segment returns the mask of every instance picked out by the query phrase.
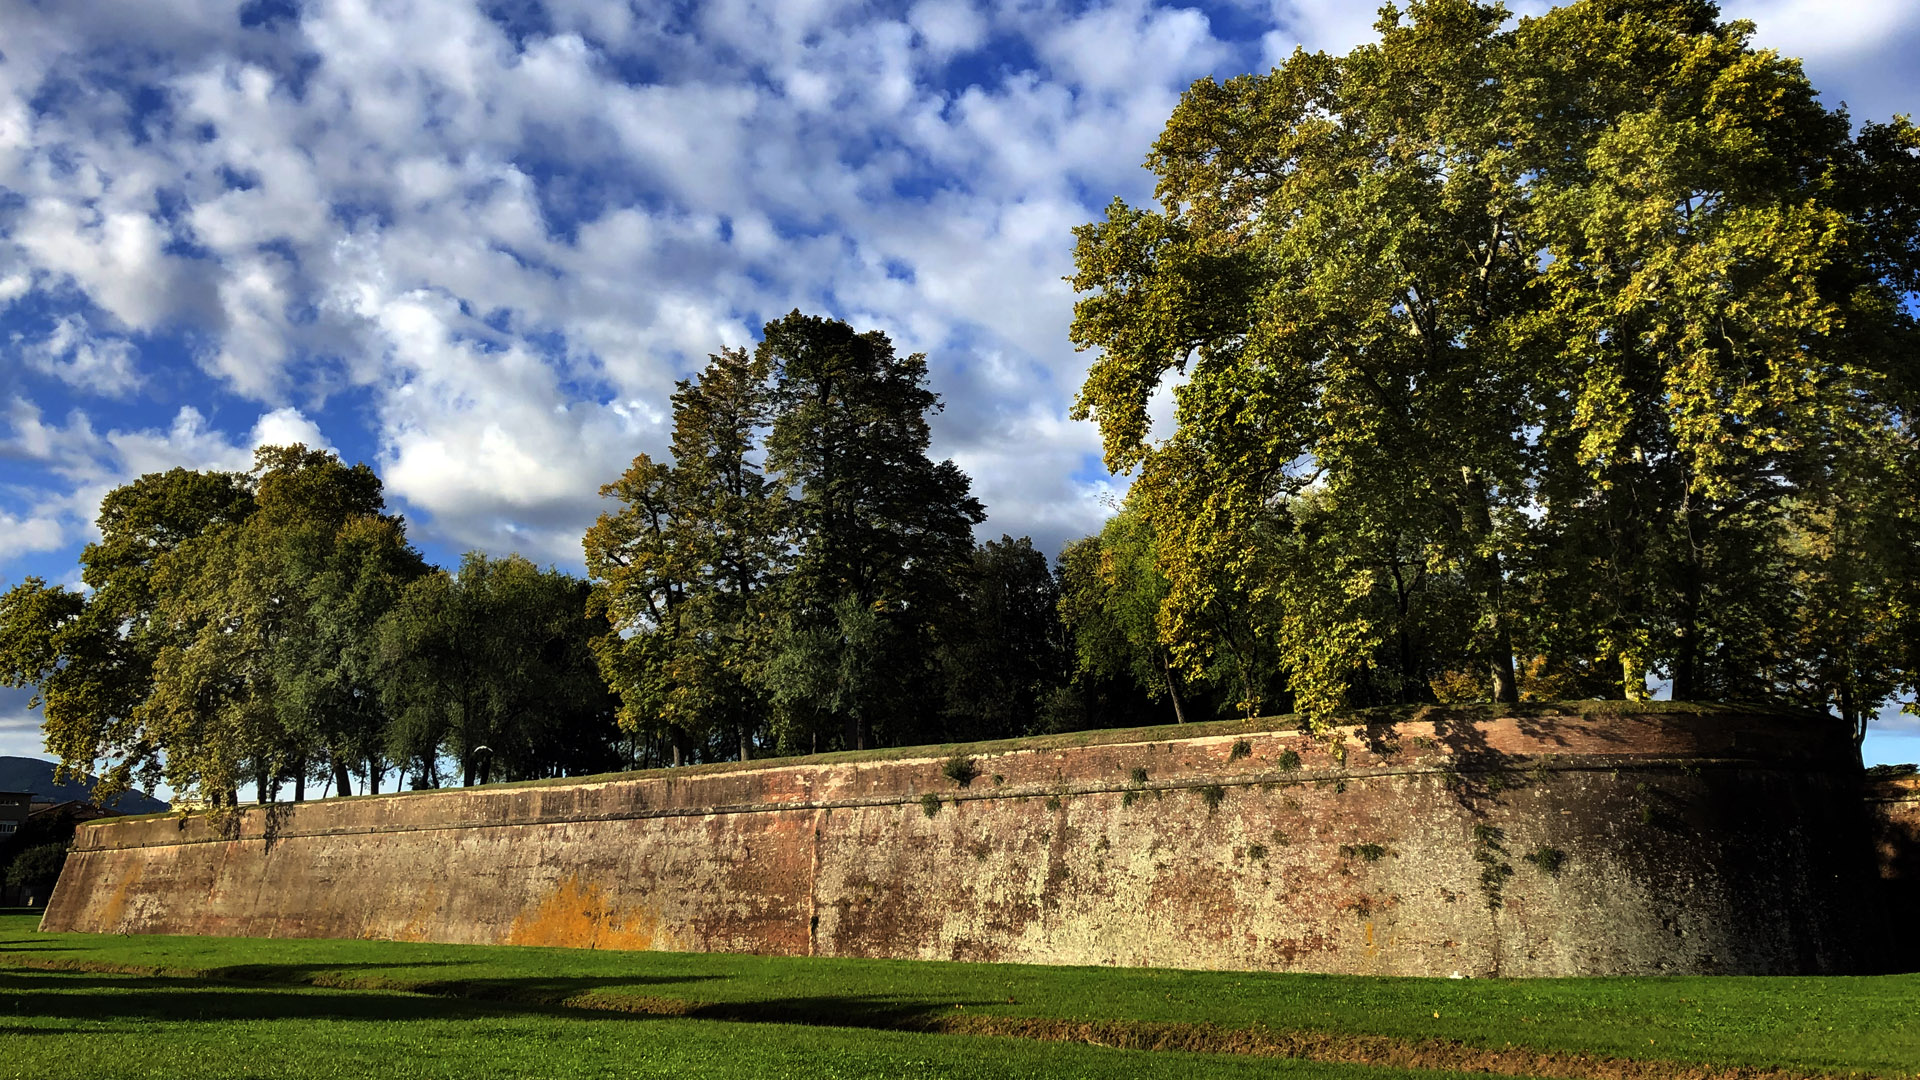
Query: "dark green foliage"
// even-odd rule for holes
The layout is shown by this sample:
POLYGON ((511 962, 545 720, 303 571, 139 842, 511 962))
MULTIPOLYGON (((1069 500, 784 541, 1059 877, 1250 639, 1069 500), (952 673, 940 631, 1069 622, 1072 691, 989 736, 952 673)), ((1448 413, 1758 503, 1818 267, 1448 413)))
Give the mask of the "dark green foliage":
POLYGON ((1295 750, 1287 749, 1281 754, 1277 761, 1278 768, 1282 771, 1297 771, 1301 766, 1301 757, 1295 750))
POLYGON ((1506 859, 1505 832, 1499 827, 1477 823, 1473 828, 1473 859, 1480 864, 1479 885, 1489 910, 1497 910, 1503 906, 1505 882, 1514 875, 1514 868, 1506 859))
POLYGON ((1097 535, 1069 543, 1060 554, 1056 571, 1060 584, 1059 617, 1071 641, 1073 702, 1081 711, 1059 719, 1052 729, 1188 720, 1188 700, 1206 691, 1181 672, 1161 639, 1156 620, 1166 594, 1166 581, 1154 562, 1153 535, 1139 511, 1125 506, 1097 535), (1145 703, 1166 701, 1167 712, 1149 713, 1145 703))
POLYGON ((383 716, 374 695, 373 626, 423 564, 406 542, 401 521, 385 512, 379 479, 367 465, 348 466, 329 453, 296 446, 259 448, 252 474, 172 472, 145 476, 106 495, 100 512, 101 540, 82 553, 83 575, 96 591, 80 604, 22 586, 0 601, 0 679, 39 687, 48 744, 70 769, 85 770, 98 758, 117 759, 93 794, 104 799, 133 782, 164 782, 217 806, 231 803, 243 781, 253 781, 269 799, 283 780, 293 780, 297 799, 309 778, 324 777, 343 792, 355 771, 375 780, 383 771, 383 716))
POLYGON ((1372 842, 1355 845, 1342 845, 1339 849, 1342 855, 1348 858, 1359 858, 1367 862, 1376 862, 1385 857, 1389 853, 1389 849, 1382 845, 1372 842))
POLYGON ((1527 861, 1549 876, 1557 876, 1566 859, 1566 853, 1560 849, 1543 845, 1523 856, 1527 861))
POLYGON ((1251 741, 1244 739, 1239 739, 1232 744, 1229 757, 1230 763, 1252 755, 1251 741))
POLYGON ((1251 845, 1247 849, 1247 857, 1252 860, 1257 861, 1264 860, 1268 854, 1268 850, 1265 845, 1256 843, 1251 845))
POLYGON ((967 787, 981 774, 976 763, 971 757, 955 756, 947 760, 942 766, 942 774, 958 786, 967 787))
POLYGON ((1041 730, 1049 696, 1067 682, 1071 661, 1057 611, 1058 587, 1045 555, 1034 548, 1029 539, 1005 537, 976 546, 969 569, 960 579, 961 593, 949 615, 937 627, 944 713, 938 737, 944 740, 997 738, 1028 734, 1041 730))
POLYGON ((938 795, 930 792, 921 795, 920 804, 925 816, 930 819, 936 817, 941 809, 941 801, 938 795))
POLYGON ((572 775, 608 769, 616 706, 596 667, 592 642, 608 632, 604 621, 587 617, 587 583, 555 570, 542 570, 518 555, 498 560, 474 551, 464 558, 457 576, 438 571, 412 583, 380 626, 381 698, 393 718, 388 751, 426 786, 438 786, 437 764, 443 751, 458 761, 462 783, 572 775))
POLYGON ((1135 766, 1130 769, 1129 775, 1131 782, 1137 785, 1142 785, 1146 783, 1148 779, 1148 770, 1142 766, 1135 766))
POLYGON ((28 847, 13 856, 6 866, 4 881, 7 886, 29 889, 44 898, 58 878, 67 856, 67 844, 51 843, 28 847))
POLYGON ((818 652, 817 634, 825 632, 829 652, 846 642, 847 612, 857 609, 872 620, 860 648, 867 658, 860 677, 837 686, 844 747, 861 748, 871 741, 908 743, 930 734, 907 726, 925 711, 915 705, 937 693, 939 628, 962 607, 974 550, 971 528, 985 517, 965 474, 950 461, 936 463, 927 456, 930 437, 926 416, 940 408, 937 396, 926 388, 927 362, 922 354, 899 357, 883 332, 857 332, 843 322, 795 313, 768 324, 756 354, 773 374, 771 424, 765 443, 767 473, 788 496, 781 518, 791 560, 777 585, 787 641, 775 644, 818 652))
POLYGON ((1206 804, 1210 815, 1216 812, 1225 799, 1227 794, 1226 788, 1218 784, 1210 784, 1194 788, 1195 792, 1206 804))
POLYGON ((164 741, 137 712, 151 692, 155 659, 171 637, 169 626, 154 627, 153 613, 168 588, 155 580, 182 546, 210 532, 233 528, 253 513, 252 482, 246 474, 193 472, 181 468, 145 475, 106 493, 97 521, 102 537, 81 552, 82 579, 92 591, 90 596, 46 584, 32 576, 0 597, 0 685, 33 687, 48 749, 60 759, 63 775, 85 775, 102 759, 113 763, 101 772, 95 799, 106 799, 137 784, 150 789, 165 778, 164 741))

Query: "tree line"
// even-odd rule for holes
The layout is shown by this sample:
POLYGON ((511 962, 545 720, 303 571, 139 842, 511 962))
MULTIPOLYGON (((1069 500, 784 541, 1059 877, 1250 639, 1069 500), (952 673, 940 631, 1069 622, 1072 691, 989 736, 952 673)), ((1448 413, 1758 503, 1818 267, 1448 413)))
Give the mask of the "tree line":
POLYGON ((1052 566, 1027 538, 973 541, 985 513, 957 465, 928 458, 928 415, 938 409, 923 355, 898 356, 884 334, 797 312, 770 324, 755 351, 723 350, 674 391, 671 458, 640 457, 602 493, 616 504, 583 537, 588 577, 472 551, 452 570, 433 567, 413 548, 373 469, 306 446, 261 447, 249 473, 177 469, 143 476, 105 496, 75 590, 30 577, 0 597, 0 683, 34 688, 48 746, 70 773, 100 772, 96 798, 160 784, 209 805, 325 793, 378 793, 391 777, 416 789, 822 750, 1012 736, 1158 717, 1164 670, 1127 650, 1164 654, 1132 594, 1109 603, 1099 560, 1052 566), (1079 649, 1080 626, 1102 643, 1079 649))
POLYGON ((213 805, 232 803, 244 783, 267 801, 288 785, 299 800, 315 782, 333 793, 376 792, 395 770, 418 786, 439 786, 448 761, 464 781, 556 775, 620 767, 613 703, 595 668, 585 582, 518 557, 467 556, 457 574, 430 567, 406 540, 403 520, 386 512, 379 478, 366 464, 348 466, 327 452, 294 446, 261 448, 250 474, 178 469, 143 476, 105 496, 97 522, 101 536, 80 555, 81 591, 30 578, 0 597, 0 682, 34 688, 47 746, 73 775, 105 763, 94 798, 161 783, 213 805))
POLYGON ((1438 0, 1383 11, 1379 41, 1340 57, 1299 52, 1268 74, 1194 83, 1151 152, 1159 209, 1114 205, 1076 233, 1074 342, 1097 353, 1075 408, 1100 426, 1108 467, 1137 478, 1106 527, 1048 559, 1026 539, 973 540, 986 514, 958 466, 929 458, 927 362, 875 332, 796 312, 767 324, 755 349, 724 349, 674 391, 671 453, 635 458, 583 540, 587 579, 474 553, 454 573, 426 566, 384 504, 374 472, 303 447, 265 448, 248 475, 179 471, 143 477, 106 497, 77 592, 30 579, 0 598, 0 682, 35 687, 51 748, 76 770, 107 758, 104 790, 162 781, 214 801, 318 780, 333 792, 374 789, 395 769, 417 786, 1213 717, 1296 711, 1312 727, 1349 708, 1398 703, 1642 697, 1661 679, 1676 699, 1770 702, 1835 712, 1860 735, 1879 707, 1914 690, 1920 658, 1920 132, 1904 119, 1859 125, 1822 106, 1796 63, 1749 46, 1751 28, 1696 0, 1585 0, 1517 22, 1494 5, 1438 0), (1173 429, 1153 431, 1148 402, 1173 380, 1173 429))

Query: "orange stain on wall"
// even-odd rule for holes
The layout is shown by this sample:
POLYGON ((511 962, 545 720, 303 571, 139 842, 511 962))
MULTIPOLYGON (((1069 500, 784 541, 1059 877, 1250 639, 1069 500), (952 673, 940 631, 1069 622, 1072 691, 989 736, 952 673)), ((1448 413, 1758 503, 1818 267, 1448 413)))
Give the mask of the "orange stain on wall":
POLYGON ((102 922, 107 928, 106 932, 127 932, 124 924, 125 910, 131 889, 140 881, 146 868, 144 861, 135 860, 126 874, 115 887, 109 899, 102 917, 102 922))
POLYGON ((617 910, 599 883, 582 883, 577 872, 558 882, 534 911, 523 911, 514 921, 508 935, 509 944, 581 948, 632 950, 652 950, 659 925, 658 917, 647 912, 617 910))

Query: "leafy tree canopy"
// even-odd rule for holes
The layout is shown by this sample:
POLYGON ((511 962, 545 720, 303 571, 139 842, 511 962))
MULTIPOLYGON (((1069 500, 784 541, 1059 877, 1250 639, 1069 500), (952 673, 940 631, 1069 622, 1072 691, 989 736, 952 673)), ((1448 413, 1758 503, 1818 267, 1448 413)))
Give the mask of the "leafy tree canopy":
POLYGON ((1077 408, 1100 423, 1109 467, 1140 470, 1135 494, 1157 527, 1171 642, 1181 647, 1224 595, 1238 597, 1256 639, 1274 642, 1292 692, 1314 718, 1354 700, 1416 700, 1462 684, 1507 701, 1530 688, 1639 694, 1649 671, 1671 679, 1675 697, 1748 697, 1833 705, 1858 723, 1894 691, 1913 688, 1915 295, 1920 134, 1904 119, 1859 127, 1821 105, 1795 62, 1749 46, 1750 28, 1695 0, 1583 1, 1515 22, 1497 5, 1434 0, 1381 9, 1380 41, 1342 56, 1298 52, 1269 74, 1195 83, 1150 153, 1160 209, 1114 204, 1103 221, 1077 229, 1075 343, 1099 350, 1077 408), (1149 430, 1148 400, 1177 373, 1175 429, 1160 439, 1149 430))

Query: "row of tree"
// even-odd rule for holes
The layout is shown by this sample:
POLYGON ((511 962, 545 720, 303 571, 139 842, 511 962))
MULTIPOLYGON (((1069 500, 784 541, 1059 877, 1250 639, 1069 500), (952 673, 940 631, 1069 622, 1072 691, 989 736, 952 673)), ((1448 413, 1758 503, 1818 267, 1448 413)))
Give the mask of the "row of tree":
POLYGON ((378 792, 393 772, 418 788, 883 744, 1000 737, 1152 718, 1170 687, 1175 718, 1198 692, 1170 671, 1147 600, 1083 542, 1056 573, 1026 538, 973 542, 984 513, 961 470, 928 457, 928 414, 937 409, 922 355, 897 356, 885 335, 797 313, 770 324, 756 351, 725 350, 675 391, 672 460, 641 457, 603 493, 621 503, 585 535, 589 581, 510 557, 469 553, 455 572, 430 567, 412 547, 373 470, 303 446, 261 448, 249 474, 180 470, 144 476, 107 494, 81 565, 82 590, 30 578, 0 597, 0 683, 34 687, 48 746, 71 772, 99 771, 98 798, 157 783, 214 806, 234 803, 247 787, 260 799, 305 798, 310 782, 336 793, 378 792))
POLYGON ((371 471, 298 447, 263 450, 254 472, 150 475, 109 495, 82 561, 85 594, 31 580, 0 598, 0 682, 37 687, 51 747, 73 768, 110 758, 106 788, 159 780, 219 800, 317 776, 342 793, 400 766, 417 784, 568 773, 609 767, 985 737, 1230 713, 1298 711, 1314 725, 1351 706, 1440 701, 1639 696, 1663 678, 1676 698, 1764 701, 1832 709, 1855 727, 1916 684, 1920 641, 1920 130, 1825 111, 1795 63, 1749 47, 1750 29, 1697 0, 1585 0, 1515 23, 1496 5, 1433 0, 1383 14, 1380 41, 1341 57, 1298 53, 1268 75, 1194 84, 1152 152, 1160 210, 1124 205, 1077 231, 1074 341, 1098 350, 1077 408, 1100 425, 1110 468, 1138 473, 1127 503, 1098 536, 1070 543, 1053 568, 1027 540, 973 541, 984 513, 961 469, 929 458, 927 363, 874 333, 797 312, 769 324, 755 350, 724 350, 674 392, 671 455, 641 458, 603 493, 618 502, 584 536, 588 580, 472 554, 455 574, 430 569, 409 546, 371 471), (1175 429, 1151 431, 1148 402, 1177 371, 1175 429))
POLYGON ((142 477, 107 494, 98 519, 101 537, 81 554, 82 591, 30 578, 0 598, 0 682, 35 688, 47 745, 77 775, 104 764, 95 798, 161 783, 215 805, 233 802, 244 782, 267 801, 288 784, 299 799, 315 779, 334 792, 376 791, 395 768, 419 786, 438 786, 445 758, 470 782, 496 775, 521 778, 619 767, 613 697, 598 676, 591 648, 598 627, 586 617, 587 584, 516 557, 468 556, 456 575, 428 567, 406 540, 402 520, 385 512, 379 479, 367 465, 346 466, 329 453, 294 446, 262 448, 251 474, 174 470, 142 477))

